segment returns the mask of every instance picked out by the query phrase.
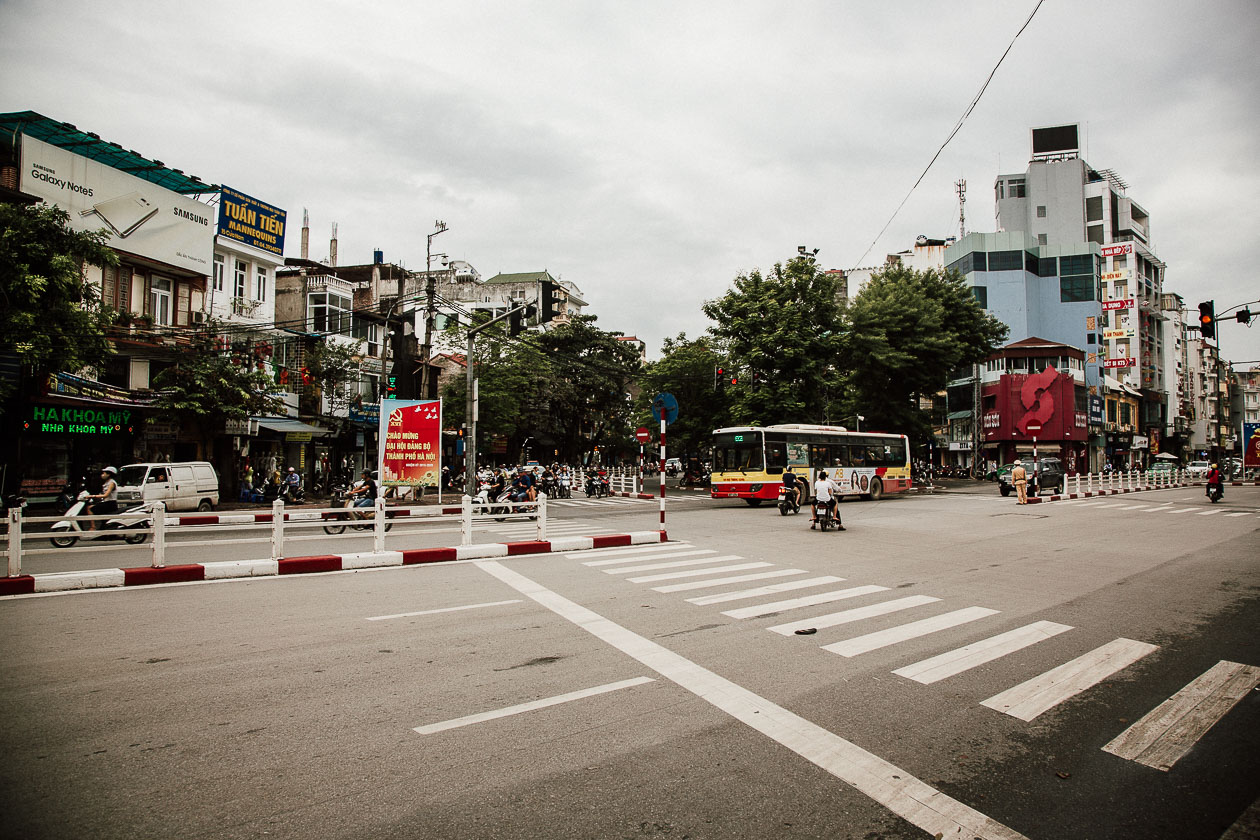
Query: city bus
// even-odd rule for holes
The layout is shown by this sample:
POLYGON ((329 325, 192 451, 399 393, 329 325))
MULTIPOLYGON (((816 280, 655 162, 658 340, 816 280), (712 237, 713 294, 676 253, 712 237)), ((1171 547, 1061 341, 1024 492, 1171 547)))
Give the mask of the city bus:
POLYGON ((777 500, 785 466, 791 465, 794 472, 806 478, 811 486, 820 470, 826 470, 829 477, 839 485, 841 496, 859 496, 863 499, 880 499, 884 494, 905 492, 911 488, 910 446, 906 435, 872 432, 854 432, 842 427, 800 424, 781 424, 762 427, 734 427, 718 429, 713 432, 713 463, 711 473, 711 498, 743 498, 751 507, 777 500))

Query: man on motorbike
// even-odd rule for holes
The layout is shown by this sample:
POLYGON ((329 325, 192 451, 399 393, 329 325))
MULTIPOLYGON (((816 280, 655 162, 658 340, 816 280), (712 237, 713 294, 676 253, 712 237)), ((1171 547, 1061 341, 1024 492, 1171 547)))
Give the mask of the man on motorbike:
POLYGON ((782 481, 785 497, 792 500, 794 507, 799 508, 805 480, 798 476, 793 471, 790 465, 785 468, 782 477, 782 481))
POLYGON ((353 507, 373 507, 378 494, 377 486, 371 475, 371 471, 364 469, 361 474, 361 481, 353 488, 346 493, 347 497, 353 499, 353 507))
MULTIPOLYGON (((102 489, 101 493, 88 496, 88 500, 97 500, 85 506, 86 514, 91 515, 109 515, 118 511, 117 496, 117 484, 114 479, 118 470, 112 466, 107 466, 102 471, 102 489)), ((98 530, 99 520, 91 520, 88 529, 93 531, 98 530)))
POLYGON ((837 530, 842 531, 846 530, 843 525, 836 509, 836 499, 834 494, 839 492, 839 486, 827 477, 827 472, 824 470, 819 472, 818 477, 814 485, 814 516, 811 522, 811 530, 815 529, 818 515, 818 505, 822 504, 831 510, 837 526, 837 530))
POLYGON ((1224 476, 1218 464, 1213 464, 1206 476, 1206 484, 1207 482, 1206 495, 1210 498, 1213 494, 1215 490, 1219 497, 1223 497, 1223 482, 1224 476))

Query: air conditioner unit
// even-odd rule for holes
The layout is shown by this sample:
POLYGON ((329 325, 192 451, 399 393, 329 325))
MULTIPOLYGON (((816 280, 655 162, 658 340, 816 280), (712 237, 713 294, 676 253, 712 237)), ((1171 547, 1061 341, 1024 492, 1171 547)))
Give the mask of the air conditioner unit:
POLYGON ((195 311, 191 313, 191 319, 193 324, 203 324, 207 322, 207 314, 204 312, 195 311))

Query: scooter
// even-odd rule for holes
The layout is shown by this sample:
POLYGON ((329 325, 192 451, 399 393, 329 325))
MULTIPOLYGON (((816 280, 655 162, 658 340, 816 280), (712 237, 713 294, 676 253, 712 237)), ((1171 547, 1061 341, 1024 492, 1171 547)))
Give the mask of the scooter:
POLYGON ((1218 482, 1208 484, 1207 487, 1206 494, 1212 503, 1218 502, 1223 496, 1223 484, 1218 482))
POLYGON ((785 516, 790 513, 794 514, 800 512, 800 506, 797 495, 794 491, 789 495, 788 491, 780 485, 779 494, 778 507, 781 515, 785 516))
MULTIPOLYGON (((323 517, 331 523, 323 526, 324 531, 332 536, 343 533, 347 527, 352 527, 358 530, 374 530, 374 508, 354 506, 355 497, 350 497, 343 491, 335 496, 334 501, 344 509, 323 513, 323 517)), ((388 532, 392 527, 392 523, 387 520, 383 530, 388 532)))
POLYGON ((479 491, 474 501, 481 512, 495 517, 497 521, 504 521, 511 508, 506 503, 511 502, 511 491, 506 489, 497 496, 492 502, 491 495, 494 485, 489 481, 483 480, 479 486, 479 491))
POLYGON ((54 524, 51 529, 55 535, 50 538, 51 543, 58 548, 69 548, 80 540, 107 540, 122 539, 133 545, 144 543, 148 538, 152 522, 153 507, 151 503, 142 504, 131 508, 106 521, 97 520, 99 524, 96 530, 85 528, 79 517, 84 515, 90 495, 86 490, 78 493, 77 502, 66 511, 66 518, 54 524))

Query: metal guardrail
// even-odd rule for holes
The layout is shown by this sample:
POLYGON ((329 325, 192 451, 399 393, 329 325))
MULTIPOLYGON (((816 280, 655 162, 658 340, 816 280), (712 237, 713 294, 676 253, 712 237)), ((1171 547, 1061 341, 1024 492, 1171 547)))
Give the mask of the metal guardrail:
MULTIPOLYGON (((182 533, 221 533, 236 534, 266 526, 268 533, 262 536, 179 541, 180 548, 249 543, 269 543, 271 560, 283 559, 287 543, 317 539, 322 541, 361 537, 370 526, 374 552, 386 551, 387 527, 409 523, 429 525, 461 532, 460 545, 472 545, 475 527, 490 523, 535 521, 537 540, 547 539, 547 497, 541 494, 535 502, 503 502, 483 505, 465 494, 458 507, 386 507, 383 498, 377 499, 373 508, 304 508, 287 512, 283 500, 275 500, 269 513, 171 515, 161 501, 152 503, 151 510, 139 517, 148 523, 118 531, 116 535, 143 535, 145 542, 151 538, 151 567, 164 568, 171 535, 182 533), (301 531, 345 527, 345 532, 300 536, 301 531), (369 513, 372 519, 342 519, 349 513, 369 513)), ((27 526, 51 524, 66 520, 65 516, 26 517, 19 507, 8 511, 8 533, 0 536, 6 543, 7 575, 13 577, 22 575, 22 557, 60 553, 71 548, 31 548, 33 542, 49 540, 56 535, 51 531, 28 532, 27 526)), ((112 514, 74 517, 77 522, 104 521, 125 517, 126 512, 112 514)), ((135 545, 99 545, 96 550, 122 550, 135 545)), ((78 536, 83 532, 61 532, 68 536, 78 536)), ((411 530, 399 532, 395 536, 417 533, 411 530)))

